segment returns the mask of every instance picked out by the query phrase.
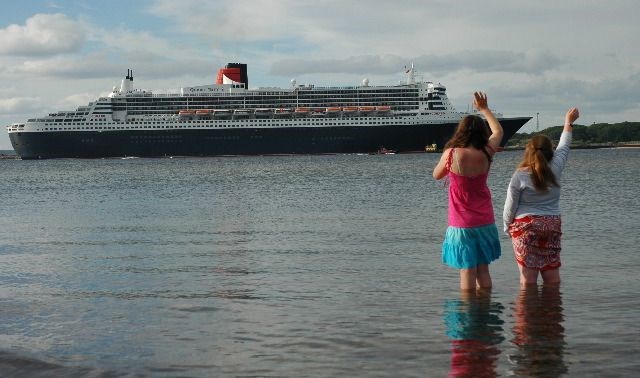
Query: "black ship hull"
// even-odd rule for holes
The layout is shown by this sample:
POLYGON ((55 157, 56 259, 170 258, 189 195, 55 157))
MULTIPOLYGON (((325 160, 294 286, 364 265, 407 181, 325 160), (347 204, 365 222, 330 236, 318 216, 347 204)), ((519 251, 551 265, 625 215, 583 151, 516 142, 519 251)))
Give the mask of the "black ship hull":
MULTIPOLYGON (((136 157, 190 156, 253 155, 310 154, 374 153, 382 147, 399 152, 425 152, 425 147, 436 144, 440 149, 455 131, 456 122, 424 125, 354 126, 328 127, 289 127, 210 129, 120 130, 84 131, 18 132, 10 133, 10 139, 17 154, 23 159, 76 158, 136 157)), ((499 119, 504 131, 503 145, 531 118, 529 117, 499 119)))

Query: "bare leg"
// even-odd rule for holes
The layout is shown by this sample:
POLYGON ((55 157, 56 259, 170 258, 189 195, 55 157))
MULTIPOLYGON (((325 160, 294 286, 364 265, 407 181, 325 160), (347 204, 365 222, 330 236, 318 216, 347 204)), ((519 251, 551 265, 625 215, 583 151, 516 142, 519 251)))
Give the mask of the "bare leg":
POLYGON ((560 283, 560 279, 559 268, 554 269, 542 271, 541 274, 544 283, 547 284, 552 284, 556 285, 560 283))
POLYGON ((536 285, 537 283, 538 270, 528 268, 518 264, 518 265, 520 272, 520 283, 522 287, 529 285, 536 285))
POLYGON ((477 269, 476 267, 468 269, 460 269, 460 286, 461 290, 476 290, 477 269))
POLYGON ((477 267, 477 272, 476 283, 478 288, 485 289, 492 289, 492 282, 489 270, 488 264, 482 264, 477 267))

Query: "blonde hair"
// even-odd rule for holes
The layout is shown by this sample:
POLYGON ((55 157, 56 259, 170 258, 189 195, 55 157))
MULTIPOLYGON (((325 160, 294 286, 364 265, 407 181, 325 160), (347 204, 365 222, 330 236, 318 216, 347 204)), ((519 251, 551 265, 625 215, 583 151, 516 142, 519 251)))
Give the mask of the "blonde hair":
POLYGON ((552 159, 554 154, 551 141, 546 135, 537 135, 530 139, 525 148, 524 157, 518 168, 528 168, 530 172, 530 176, 533 184, 536 190, 542 192, 547 191, 551 185, 559 187, 559 185, 554 174, 551 169, 549 163, 552 159))

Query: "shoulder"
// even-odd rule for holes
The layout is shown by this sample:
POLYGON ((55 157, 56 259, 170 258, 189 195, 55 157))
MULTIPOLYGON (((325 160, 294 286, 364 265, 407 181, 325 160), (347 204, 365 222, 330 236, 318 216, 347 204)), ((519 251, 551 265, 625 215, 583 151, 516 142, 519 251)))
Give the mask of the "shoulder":
POLYGON ((462 147, 456 148, 456 154, 458 154, 461 156, 472 156, 480 154, 482 154, 481 150, 471 146, 467 147, 462 147))
POLYGON ((521 182, 527 179, 530 175, 530 171, 528 167, 524 167, 526 168, 517 168, 514 172, 512 176, 512 181, 519 181, 521 182))
POLYGON ((441 155, 440 160, 441 161, 446 161, 449 157, 450 156, 453 149, 454 148, 448 148, 444 149, 441 155))

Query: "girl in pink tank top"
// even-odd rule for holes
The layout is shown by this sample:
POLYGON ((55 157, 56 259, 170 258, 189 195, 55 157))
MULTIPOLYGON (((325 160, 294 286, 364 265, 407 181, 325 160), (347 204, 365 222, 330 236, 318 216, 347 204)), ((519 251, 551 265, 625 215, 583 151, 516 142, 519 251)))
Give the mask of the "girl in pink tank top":
POLYGON ((460 270, 460 286, 462 290, 489 289, 492 285, 488 264, 500 257, 501 252, 497 229, 495 223, 491 194, 487 184, 487 179, 492 159, 502 142, 503 132, 501 125, 488 107, 486 93, 474 92, 474 106, 484 118, 474 115, 468 115, 461 120, 453 136, 447 143, 439 162, 432 173, 436 180, 448 177, 448 226, 442 248, 442 263, 460 270))

